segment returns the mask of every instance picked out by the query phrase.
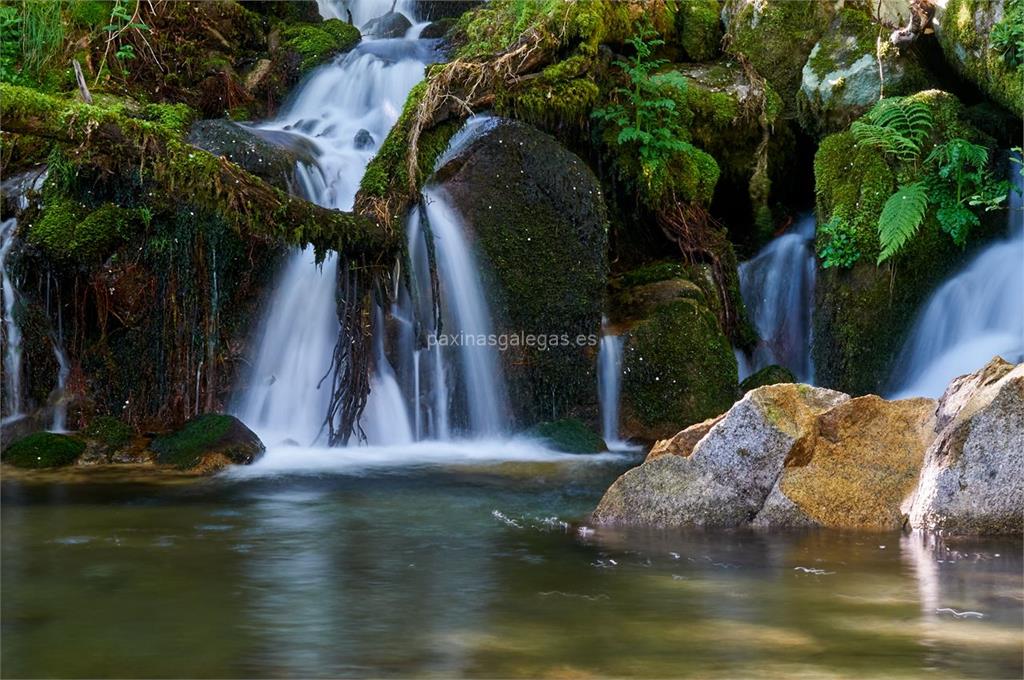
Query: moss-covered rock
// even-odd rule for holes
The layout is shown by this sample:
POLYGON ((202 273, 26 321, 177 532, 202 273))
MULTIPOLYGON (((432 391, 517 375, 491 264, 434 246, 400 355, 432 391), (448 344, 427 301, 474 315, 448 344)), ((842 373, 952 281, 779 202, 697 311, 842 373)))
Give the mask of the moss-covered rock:
POLYGON ((184 427, 174 433, 158 437, 150 443, 150 447, 157 455, 157 461, 162 464, 172 465, 181 469, 198 469, 204 471, 213 471, 230 464, 247 465, 255 462, 265 453, 265 447, 256 434, 233 416, 212 413, 199 416, 187 422, 184 427))
MULTIPOLYGON (((892 368, 892 363, 920 304, 941 280, 964 260, 965 254, 942 229, 931 210, 916 235, 900 255, 894 269, 874 264, 880 249, 877 224, 882 208, 899 183, 915 180, 918 164, 896 162, 874 147, 858 143, 849 131, 825 137, 815 157, 815 170, 818 224, 817 248, 842 247, 850 251, 855 262, 848 268, 834 267, 819 269, 816 287, 813 355, 818 383, 855 394, 882 391, 892 368)), ((935 123, 924 149, 957 137, 990 146, 993 141, 970 124, 958 99, 948 93, 932 90, 911 95, 911 99, 928 105, 935 123)), ((985 224, 973 238, 977 241, 1001 227, 1002 217, 985 224)))
POLYGON ((844 129, 855 119, 869 110, 883 96, 904 95, 927 85, 927 77, 910 50, 899 51, 889 43, 882 27, 872 21, 864 9, 849 7, 839 11, 825 35, 815 44, 802 71, 802 78, 797 101, 800 124, 808 132, 817 136, 844 129))
MULTIPOLYGON (((936 33, 947 60, 965 78, 976 84, 990 97, 1016 113, 1018 117, 1024 116, 1024 63, 1015 65, 993 43, 994 28, 1004 22, 1012 22, 1019 26, 1024 23, 1024 8, 1019 0, 948 0, 936 23, 936 33)), ((1024 34, 1024 27, 1020 27, 1017 34, 1024 34)))
POLYGON ((37 432, 21 439, 5 447, 0 457, 3 462, 22 468, 50 468, 71 465, 84 451, 86 447, 85 443, 79 439, 71 436, 47 432, 37 432))
POLYGON ((812 49, 828 28, 836 10, 836 4, 830 0, 727 0, 722 14, 726 29, 727 52, 743 56, 780 96, 784 105, 784 116, 791 117, 796 115, 796 95, 800 85, 803 68, 812 49))
POLYGON ((133 429, 126 423, 112 416, 98 416, 91 421, 82 434, 105 448, 113 450, 124 446, 130 442, 134 433, 133 429))
POLYGON ((796 377, 786 368, 774 364, 765 367, 757 371, 743 380, 740 384, 740 388, 741 392, 745 393, 762 386, 784 383, 796 383, 796 377))
POLYGON ((624 334, 622 405, 624 436, 650 441, 670 437, 682 428, 724 412, 735 400, 738 388, 737 365, 730 343, 722 331, 701 287, 687 279, 671 279, 623 290, 617 295, 615 320, 628 329, 624 334))
POLYGON ((488 128, 438 170, 437 178, 474 235, 484 261, 482 275, 490 290, 496 330, 559 337, 561 341, 541 352, 537 347, 514 347, 502 353, 514 413, 522 425, 568 415, 577 407, 594 401, 593 355, 600 326, 606 275, 607 216, 599 182, 584 162, 549 136, 525 124, 502 121, 488 128))
POLYGON ((699 62, 712 60, 719 52, 722 38, 722 30, 720 12, 720 4, 718 0, 682 0, 679 4, 675 17, 676 27, 679 44, 687 58, 691 61, 699 62))
POLYGON ((549 446, 558 451, 582 454, 602 452, 608 450, 604 440, 590 429, 587 425, 580 420, 573 418, 540 423, 531 430, 532 434, 540 438, 549 446))
POLYGON ((359 29, 338 19, 328 19, 319 24, 303 23, 288 25, 281 32, 282 50, 296 53, 299 57, 299 71, 303 73, 326 61, 331 57, 354 47, 361 38, 359 29))

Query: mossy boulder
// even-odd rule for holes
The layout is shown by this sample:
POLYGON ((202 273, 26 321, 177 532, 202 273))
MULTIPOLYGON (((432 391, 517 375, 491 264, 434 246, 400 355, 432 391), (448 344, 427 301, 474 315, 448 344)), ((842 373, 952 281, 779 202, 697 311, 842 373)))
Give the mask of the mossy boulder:
POLYGON ((720 4, 718 0, 681 0, 675 15, 675 20, 678 42, 688 60, 696 62, 710 61, 721 51, 722 30, 720 11, 720 4))
POLYGON ((247 465, 255 462, 265 453, 265 447, 256 434, 234 416, 210 413, 189 420, 179 431, 157 437, 150 443, 150 447, 157 455, 157 462, 183 469, 190 469, 206 472, 215 471, 229 465, 247 465))
POLYGON ((541 423, 532 428, 531 434, 541 439, 549 446, 558 451, 581 454, 596 453, 608 450, 604 440, 579 419, 570 418, 541 423))
POLYGON ((781 366, 772 364, 757 371, 743 380, 740 384, 740 388, 741 392, 745 393, 762 386, 786 383, 793 383, 797 382, 796 378, 791 371, 781 366))
POLYGON ((974 83, 990 97, 1014 112, 1019 117, 1024 117, 1024 64, 1014 65, 993 42, 994 29, 1003 24, 1002 30, 1009 32, 1010 24, 1017 26, 1018 35, 1024 31, 1024 4, 1019 0, 949 0, 935 22, 936 33, 947 61, 966 79, 974 83))
POLYGON ((803 68, 812 49, 828 28, 836 12, 836 3, 831 0, 727 0, 722 14, 726 29, 727 52, 745 57, 761 77, 765 78, 782 99, 785 117, 796 116, 796 96, 800 86, 803 68))
POLYGON ((865 10, 851 7, 839 11, 826 34, 815 44, 803 69, 797 102, 800 124, 809 133, 818 136, 844 129, 855 119, 868 111, 879 99, 884 91, 885 96, 906 95, 927 85, 927 77, 910 50, 899 51, 890 44, 879 25, 873 22, 865 10))
MULTIPOLYGON (((965 252, 941 229, 933 210, 928 213, 917 234, 898 257, 895 268, 875 266, 880 247, 877 224, 883 205, 901 182, 914 181, 916 165, 894 162, 872 146, 858 143, 848 130, 824 138, 815 157, 815 183, 819 229, 816 241, 818 252, 842 242, 857 256, 851 267, 819 268, 816 284, 813 355, 818 383, 854 394, 880 393, 885 387, 896 355, 921 303, 946 275, 965 260, 965 252), (841 225, 841 231, 828 227, 830 219, 841 225)), ((955 96, 934 89, 911 95, 911 99, 928 105, 935 123, 924 149, 957 137, 992 147, 993 141, 970 124, 960 103, 955 96)), ((1003 216, 991 212, 972 238, 974 244, 1003 229, 1003 216)))
POLYGON ((464 219, 482 257, 482 277, 490 291, 496 331, 558 336, 559 342, 542 351, 537 347, 516 346, 502 353, 513 412, 521 425, 571 415, 577 407, 595 402, 594 356, 601 319, 606 279, 607 214, 599 182, 584 162, 548 135, 522 123, 497 120, 483 130, 437 171, 436 178, 464 219))
POLYGON ((281 46, 284 51, 297 54, 299 58, 298 67, 300 73, 304 73, 342 52, 349 50, 361 40, 361 34, 359 29, 339 19, 328 19, 320 23, 299 23, 286 26, 281 32, 281 46))
POLYGON ((687 279, 675 278, 624 289, 617 294, 614 306, 615 321, 624 328, 622 407, 622 431, 624 436, 649 441, 670 437, 682 428, 724 412, 735 400, 738 387, 737 366, 730 342, 723 332, 701 286, 687 279))
POLYGON ((87 444, 78 438, 62 434, 46 432, 37 432, 21 439, 5 447, 0 457, 3 462, 20 468, 51 468, 72 465, 85 450, 87 444))

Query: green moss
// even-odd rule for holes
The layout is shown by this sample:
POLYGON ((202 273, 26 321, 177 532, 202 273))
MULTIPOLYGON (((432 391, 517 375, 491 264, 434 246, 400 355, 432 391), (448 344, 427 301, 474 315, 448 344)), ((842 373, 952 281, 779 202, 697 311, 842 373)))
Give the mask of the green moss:
POLYGON ((555 421, 540 423, 532 429, 531 433, 544 440, 547 445, 558 451, 581 454, 596 453, 608 450, 604 440, 578 419, 563 419, 555 421))
POLYGON ((728 50, 732 53, 743 55, 753 66, 759 74, 769 82, 785 104, 784 113, 788 118, 795 114, 796 94, 800 85, 802 69, 813 47, 830 24, 832 4, 823 2, 795 2, 788 0, 765 0, 741 3, 729 0, 739 8, 729 22, 728 50))
POLYGON ((499 114, 519 119, 549 129, 554 128, 561 124, 570 123, 578 127, 582 126, 599 98, 600 89, 591 76, 592 60, 580 53, 566 59, 558 61, 542 70, 537 77, 524 82, 523 86, 500 93, 495 108, 499 114))
POLYGON ((682 264, 677 261, 661 261, 647 264, 628 272, 621 277, 621 286, 628 288, 654 283, 666 280, 685 277, 685 272, 682 264))
POLYGON ((183 134, 187 132, 190 126, 198 117, 195 111, 186 104, 180 103, 176 104, 148 104, 142 107, 141 118, 156 122, 169 131, 183 134))
POLYGON ((23 468, 50 468, 71 465, 85 449, 85 443, 78 439, 67 435, 45 432, 39 432, 27 436, 4 448, 0 458, 6 463, 23 468))
POLYGON ((309 70, 337 54, 352 48, 359 41, 361 37, 358 29, 338 19, 329 19, 319 24, 294 24, 286 27, 282 32, 282 44, 284 49, 298 53, 300 60, 300 70, 304 72, 309 70))
POLYGON ((28 240, 44 248, 53 256, 60 259, 68 258, 84 262, 101 260, 135 233, 138 225, 148 222, 148 212, 142 209, 125 209, 111 203, 104 203, 94 209, 89 208, 73 199, 57 194, 50 184, 50 189, 44 192, 44 203, 41 218, 29 225, 28 240))
MULTIPOLYGON (((849 131, 830 135, 823 140, 814 159, 818 222, 825 227, 819 230, 817 244, 818 254, 838 257, 853 265, 850 269, 830 268, 821 271, 816 288, 814 356, 817 380, 825 386, 856 394, 884 391, 896 355, 921 303, 939 282, 964 259, 964 252, 944 233, 933 211, 929 211, 914 240, 904 249, 893 268, 874 266, 879 251, 878 220, 884 204, 899 185, 922 179, 923 164, 887 158, 877 149, 857 143, 849 131)), ((970 124, 960 103, 954 96, 935 89, 910 95, 909 99, 927 104, 935 124, 924 146, 925 150, 957 137, 992 147, 993 141, 970 124)), ((979 235, 1002 228, 1000 217, 981 229, 979 235)))
POLYGON ((796 382, 795 376, 786 368, 776 365, 771 365, 763 368, 749 376, 740 383, 740 388, 741 392, 745 393, 762 386, 771 385, 782 383, 792 383, 796 382))
POLYGON ((719 52, 722 34, 718 0, 681 0, 676 15, 676 27, 680 45, 690 61, 707 61, 715 57, 719 52))
POLYGON ((134 433, 131 427, 122 421, 112 416, 98 416, 91 421, 89 425, 83 432, 85 436, 98 442, 109 450, 117 449, 129 443, 134 433))
POLYGON ((190 420, 182 429, 172 434, 158 437, 151 442, 150 447, 157 455, 158 463, 173 465, 182 469, 195 467, 201 461, 202 455, 218 444, 229 432, 234 421, 233 417, 217 414, 206 414, 190 420))
POLYGON ((1024 116, 1024 71, 1007 62, 1000 51, 993 48, 990 33, 978 33, 978 26, 984 24, 983 19, 993 13, 999 5, 988 0, 949 0, 946 6, 938 36, 948 61, 966 78, 979 86, 992 98, 1016 113, 1018 117, 1024 116))
POLYGON ((636 325, 628 334, 624 357, 623 401, 626 408, 655 438, 670 435, 689 425, 717 415, 727 410, 735 399, 738 382, 736 361, 730 343, 720 329, 713 313, 694 300, 680 299, 674 302, 660 305, 650 317, 636 325))
POLYGON ((114 3, 110 0, 70 0, 66 5, 67 17, 74 25, 86 29, 96 29, 101 28, 110 23, 111 11, 114 3))

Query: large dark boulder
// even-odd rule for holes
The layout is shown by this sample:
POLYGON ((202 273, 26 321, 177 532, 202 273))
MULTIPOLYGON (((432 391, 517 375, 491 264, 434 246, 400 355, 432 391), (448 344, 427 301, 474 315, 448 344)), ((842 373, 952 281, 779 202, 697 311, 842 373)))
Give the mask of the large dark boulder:
POLYGON ((466 222, 485 261, 482 267, 485 282, 491 290, 496 331, 558 336, 569 341, 541 350, 535 347, 512 347, 502 354, 514 414, 522 425, 571 415, 579 406, 592 405, 596 398, 594 365, 606 280, 607 213, 598 180, 584 162, 550 136, 522 123, 499 121, 474 138, 438 170, 436 177, 466 222))
POLYGON ((298 161, 311 162, 316 156, 316 148, 305 138, 285 132, 255 130, 226 119, 196 121, 192 126, 187 141, 196 147, 224 157, 251 173, 284 190, 289 189, 294 180, 294 170, 298 161))
POLYGON ((361 32, 368 37, 377 38, 401 38, 412 25, 410 21, 403 14, 396 12, 390 12, 379 17, 373 19, 369 21, 361 27, 361 32))

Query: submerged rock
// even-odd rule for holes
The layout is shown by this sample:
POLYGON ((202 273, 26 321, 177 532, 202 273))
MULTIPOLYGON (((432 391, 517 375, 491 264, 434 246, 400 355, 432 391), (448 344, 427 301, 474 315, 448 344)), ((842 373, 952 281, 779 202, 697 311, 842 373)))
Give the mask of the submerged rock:
POLYGON ((498 120, 483 125, 480 132, 436 171, 436 179, 462 217, 481 254, 481 277, 489 293, 496 332, 545 335, 545 348, 514 345, 501 353, 512 409, 517 420, 524 425, 573 415, 574 408, 594 402, 594 362, 606 285, 607 214, 599 182, 585 162, 548 135, 522 123, 498 120))
POLYGON ((392 11, 369 21, 361 27, 362 33, 368 36, 376 38, 399 38, 403 37, 408 29, 412 27, 411 23, 405 15, 392 11))
POLYGON ((210 413, 192 419, 176 432, 158 437, 150 443, 150 449, 156 453, 158 463, 201 472, 213 472, 229 465, 247 465, 255 462, 265 453, 265 447, 257 435, 234 416, 210 413))
POLYGON ((910 523, 915 528, 940 531, 945 534, 1024 534, 1024 364, 1014 366, 997 357, 978 372, 954 379, 938 403, 937 417, 940 433, 925 455, 920 482, 910 509, 910 523))

